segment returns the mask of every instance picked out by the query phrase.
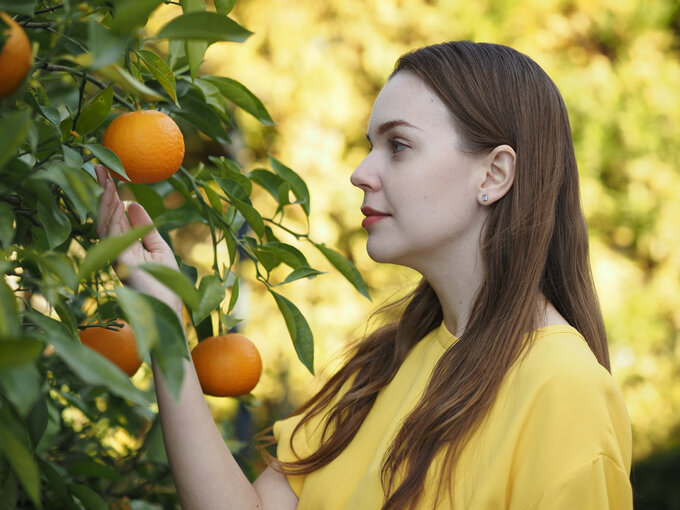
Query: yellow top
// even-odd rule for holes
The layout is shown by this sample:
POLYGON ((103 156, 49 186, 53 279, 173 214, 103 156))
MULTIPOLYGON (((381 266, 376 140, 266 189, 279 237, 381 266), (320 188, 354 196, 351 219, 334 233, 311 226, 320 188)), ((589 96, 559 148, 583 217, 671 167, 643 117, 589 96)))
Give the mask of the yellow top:
MULTIPOLYGON (((582 336, 571 326, 554 325, 537 330, 531 349, 509 372, 488 417, 474 434, 461 455, 453 485, 453 507, 447 495, 439 497, 436 509, 494 510, 501 509, 600 510, 605 509, 632 510, 632 494, 629 478, 632 442, 630 420, 620 391, 608 372, 599 365, 582 336)), ((456 340, 442 324, 414 347, 390 384, 383 389, 354 439, 341 454, 328 465, 308 475, 288 476, 289 483, 299 499, 298 510, 380 510, 384 498, 380 478, 382 459, 401 422, 418 401, 439 358, 456 340)), ((274 434, 278 442, 278 458, 287 462, 296 459, 290 447, 290 435, 301 416, 294 416, 275 423, 274 434)), ((319 445, 320 417, 295 436, 296 453, 305 457, 319 445)), ((440 460, 436 459, 429 473, 419 508, 432 509, 437 498, 440 460)))

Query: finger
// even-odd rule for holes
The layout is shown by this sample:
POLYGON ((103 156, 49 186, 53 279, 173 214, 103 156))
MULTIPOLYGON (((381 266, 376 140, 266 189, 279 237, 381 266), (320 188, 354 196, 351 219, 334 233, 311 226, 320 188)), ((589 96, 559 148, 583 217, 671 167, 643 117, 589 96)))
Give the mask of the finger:
MULTIPOLYGON (((152 224, 153 221, 144 208, 140 204, 133 202, 128 205, 128 215, 131 225, 134 227, 152 224)), ((142 241, 146 249, 151 252, 160 251, 170 251, 167 244, 155 228, 153 228, 150 232, 143 237, 142 241)))
POLYGON ((108 172, 104 166, 100 164, 98 164, 94 166, 95 170, 95 171, 97 179, 99 183, 103 188, 108 180, 106 179, 110 179, 108 172))
POLYGON ((107 226, 106 231, 109 236, 116 236, 121 234, 128 230, 129 230, 129 223, 125 213, 125 206, 122 201, 118 200, 115 205, 112 212, 107 226))
POLYGON ((110 222, 112 213, 116 205, 119 201, 115 188, 115 184, 111 180, 107 180, 104 186, 104 191, 100 199, 96 229, 100 238, 104 238, 108 233, 108 229, 110 222))

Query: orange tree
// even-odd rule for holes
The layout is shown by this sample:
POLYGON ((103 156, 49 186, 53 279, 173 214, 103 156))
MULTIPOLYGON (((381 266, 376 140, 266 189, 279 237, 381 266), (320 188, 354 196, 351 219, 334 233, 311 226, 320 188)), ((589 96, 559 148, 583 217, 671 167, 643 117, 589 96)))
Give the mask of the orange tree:
MULTIPOLYGON (((119 158, 101 142, 104 129, 122 112, 153 109, 165 112, 178 122, 183 132, 214 140, 225 151, 191 167, 183 166, 171 177, 153 184, 122 184, 149 212, 162 235, 171 243, 173 231, 191 224, 207 225, 212 242, 212 272, 199 278, 197 269, 179 261, 180 272, 152 264, 143 268, 180 295, 187 309, 185 326, 200 339, 225 333, 239 320, 231 315, 239 290, 239 264, 247 260, 280 309, 300 361, 313 371, 313 335, 297 305, 282 295, 277 286, 319 274, 296 244, 316 249, 365 296, 368 289, 352 264, 337 252, 309 238, 310 195, 303 179, 271 155, 269 167, 245 171, 227 154, 235 127, 234 112, 237 107, 267 124, 273 123, 265 107, 244 85, 227 77, 199 76, 198 69, 208 45, 218 41, 244 42, 251 33, 228 16, 234 0, 215 0, 208 9, 203 1, 113 0, 76 3, 69 0, 0 0, 0 8, 23 28, 31 44, 31 66, 21 84, 0 100, 0 266, 4 275, 0 283, 0 508, 70 508, 104 509, 109 507, 172 508, 177 506, 158 429, 152 391, 79 342, 79 329, 123 319, 132 324, 142 358, 154 357, 176 396, 182 380, 182 360, 188 356, 180 320, 162 302, 121 286, 110 265, 116 256, 146 233, 146 229, 134 229, 121 236, 98 240, 93 226, 101 191, 92 172, 97 160, 123 177, 127 176, 119 158), (181 12, 152 37, 143 30, 150 14, 164 3, 181 4, 181 12), (266 217, 251 200, 255 194, 269 197, 275 214, 266 217), (291 227, 290 212, 304 219, 291 227)), ((0 50, 8 42, 8 21, 0 18, 0 50)))

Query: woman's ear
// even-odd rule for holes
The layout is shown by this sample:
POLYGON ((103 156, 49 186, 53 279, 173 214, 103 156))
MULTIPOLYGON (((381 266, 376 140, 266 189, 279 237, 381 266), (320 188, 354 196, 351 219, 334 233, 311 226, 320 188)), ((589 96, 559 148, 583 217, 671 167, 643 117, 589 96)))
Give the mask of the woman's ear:
POLYGON ((482 205, 489 205, 501 199, 509 190, 514 182, 515 176, 515 170, 516 154, 513 148, 508 145, 500 145, 483 158, 484 164, 484 172, 478 193, 478 202, 482 205))

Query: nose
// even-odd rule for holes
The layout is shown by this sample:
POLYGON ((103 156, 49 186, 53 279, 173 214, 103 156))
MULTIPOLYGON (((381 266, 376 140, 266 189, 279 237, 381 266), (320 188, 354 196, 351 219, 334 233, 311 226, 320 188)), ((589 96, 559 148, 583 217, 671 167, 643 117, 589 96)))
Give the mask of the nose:
POLYGON ((371 161, 371 154, 369 153, 354 171, 350 178, 350 182, 355 186, 365 191, 375 191, 379 189, 381 184, 379 176, 374 166, 371 161))

